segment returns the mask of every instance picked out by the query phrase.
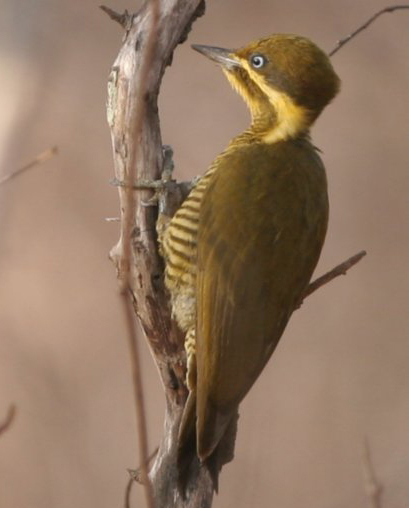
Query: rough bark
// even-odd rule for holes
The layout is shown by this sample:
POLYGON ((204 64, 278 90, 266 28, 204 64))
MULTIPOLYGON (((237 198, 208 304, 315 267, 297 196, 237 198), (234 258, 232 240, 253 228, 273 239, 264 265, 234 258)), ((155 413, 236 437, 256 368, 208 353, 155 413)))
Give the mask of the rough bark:
MULTIPOLYGON (((163 283, 163 262, 158 251, 155 227, 158 209, 145 203, 152 195, 152 191, 145 190, 136 192, 135 208, 132 215, 130 267, 122 267, 124 244, 130 240, 124 236, 126 229, 122 219, 120 240, 109 254, 116 265, 119 280, 124 270, 129 269, 131 295, 135 311, 138 316, 158 368, 165 392, 166 400, 165 424, 163 438, 150 473, 156 508, 166 508, 211 507, 213 495, 212 482, 206 469, 198 468, 188 486, 186 500, 180 496, 177 486, 176 461, 177 436, 179 424, 187 394, 184 382, 185 374, 185 357, 182 335, 171 318, 168 296, 163 283)), ((136 106, 145 47, 150 26, 150 11, 148 1, 135 16, 119 18, 126 31, 122 46, 112 67, 109 79, 107 112, 112 141, 116 180, 124 183, 131 170, 131 153, 136 153, 134 173, 137 180, 151 181, 160 179, 163 166, 163 154, 157 104, 159 89, 166 66, 170 64, 175 47, 186 39, 193 21, 204 12, 204 0, 161 0, 159 4, 160 12, 156 27, 157 39, 144 86, 145 92, 142 122, 143 126, 137 139, 133 138, 132 111, 136 106)), ((123 218, 126 199, 124 186, 118 186, 121 208, 121 218, 123 218)), ((178 186, 173 186, 175 200, 170 200, 177 208, 178 186)), ((172 186, 167 186, 166 193, 172 194, 172 186)), ((161 210, 171 216, 173 210, 161 210)))

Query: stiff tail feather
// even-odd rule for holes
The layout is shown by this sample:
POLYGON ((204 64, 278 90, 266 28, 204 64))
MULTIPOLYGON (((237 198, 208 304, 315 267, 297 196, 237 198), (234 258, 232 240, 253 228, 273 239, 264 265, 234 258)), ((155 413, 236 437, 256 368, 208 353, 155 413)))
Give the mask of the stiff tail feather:
POLYGON ((197 449, 196 418, 196 391, 191 391, 187 400, 182 417, 178 438, 177 466, 178 470, 178 489, 183 498, 186 498, 187 490, 189 483, 193 484, 199 473, 200 468, 206 467, 212 482, 214 491, 218 493, 218 477, 223 465, 233 460, 234 454, 234 446, 237 430, 238 412, 237 408, 233 413, 223 437, 212 453, 203 461, 198 458, 197 449))

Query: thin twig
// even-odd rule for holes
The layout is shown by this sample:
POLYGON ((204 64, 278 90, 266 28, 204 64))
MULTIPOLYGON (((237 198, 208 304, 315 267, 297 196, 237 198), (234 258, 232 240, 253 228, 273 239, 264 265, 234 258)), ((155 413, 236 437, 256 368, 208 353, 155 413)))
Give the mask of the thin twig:
MULTIPOLYGON (((129 472, 130 477, 127 483, 125 493, 125 502, 124 504, 125 508, 130 508, 130 498, 132 490, 133 485, 135 482, 142 483, 141 476, 141 467, 135 470, 128 469, 128 474, 129 472)), ((148 458, 148 463, 145 465, 148 466, 152 460, 156 455, 158 453, 159 447, 156 448, 151 454, 148 458)))
POLYGON ((58 152, 58 148, 55 146, 48 149, 38 155, 37 157, 27 164, 14 172, 4 176, 0 180, 0 185, 2 185, 8 181, 39 164, 43 163, 53 157, 58 152))
POLYGON ((366 255, 366 251, 360 251, 360 252, 351 257, 331 270, 315 280, 309 284, 297 308, 301 306, 302 301, 318 289, 331 281, 335 278, 341 275, 345 275, 348 270, 356 264, 366 255))
POLYGON ((399 5, 391 6, 384 8, 377 12, 369 18, 366 22, 361 25, 354 31, 348 35, 338 41, 335 47, 329 52, 329 56, 333 56, 337 52, 347 43, 353 38, 370 26, 377 18, 386 13, 391 13, 397 10, 409 9, 409 4, 399 5))
POLYGON ((125 497, 124 508, 130 508, 130 503, 132 488, 135 482, 133 478, 131 476, 128 480, 126 487, 125 493, 125 497))
POLYGON ((121 14, 108 7, 104 5, 99 5, 100 9, 104 12, 113 20, 121 25, 125 30, 129 29, 132 22, 132 20, 133 16, 129 14, 129 13, 125 8, 125 11, 121 14))
MULTIPOLYGON (((135 482, 143 484, 143 481, 141 477, 141 467, 138 467, 140 468, 134 470, 132 469, 128 469, 128 472, 131 477, 135 482)), ((157 455, 159 448, 160 447, 156 447, 154 451, 149 455, 146 466, 147 465, 148 466, 156 455, 157 455)))
MULTIPOLYGON (((145 491, 146 500, 148 508, 154 508, 152 488, 148 475, 148 440, 144 396, 136 332, 134 311, 131 301, 131 277, 130 273, 131 259, 131 235, 135 213, 135 204, 134 193, 131 186, 135 179, 137 155, 137 143, 133 143, 129 157, 127 171, 125 177, 127 185, 125 189, 125 204, 123 218, 123 248, 121 257, 122 275, 120 282, 120 289, 121 299, 126 321, 131 358, 136 413, 141 475, 145 491)), ((127 125, 129 126, 131 139, 138 139, 142 129, 142 121, 144 117, 146 83, 150 65, 155 50, 157 26, 159 18, 159 0, 151 0, 150 4, 151 24, 141 65, 140 77, 137 86, 138 92, 135 102, 129 101, 130 107, 127 113, 127 125)))
POLYGON ((9 429, 15 417, 16 413, 16 408, 14 404, 11 404, 9 408, 6 417, 2 423, 0 423, 0 435, 2 434, 9 429))
POLYGON ((381 498, 382 492, 382 487, 377 479, 372 461, 371 453, 367 437, 365 437, 363 443, 362 458, 363 468, 364 482, 365 492, 370 502, 371 508, 382 508, 381 498))

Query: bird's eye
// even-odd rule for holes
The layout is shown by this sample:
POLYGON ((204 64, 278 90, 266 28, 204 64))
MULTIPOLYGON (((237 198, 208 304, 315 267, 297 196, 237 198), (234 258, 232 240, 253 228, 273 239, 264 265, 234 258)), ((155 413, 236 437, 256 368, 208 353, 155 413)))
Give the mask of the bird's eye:
POLYGON ((264 66, 266 62, 266 58, 264 56, 257 54, 251 57, 250 60, 252 67, 258 69, 262 68, 264 66))

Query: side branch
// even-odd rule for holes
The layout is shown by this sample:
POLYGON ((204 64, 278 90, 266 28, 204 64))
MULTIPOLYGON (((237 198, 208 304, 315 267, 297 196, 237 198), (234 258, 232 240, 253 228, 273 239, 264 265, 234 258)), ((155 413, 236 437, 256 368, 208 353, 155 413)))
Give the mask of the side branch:
POLYGON ((104 12, 114 21, 118 23, 126 30, 130 28, 132 21, 132 15, 130 15, 128 11, 125 9, 124 13, 121 14, 108 7, 104 5, 100 5, 100 9, 104 12))
POLYGON ((354 31, 348 35, 338 41, 335 47, 329 52, 329 56, 333 56, 337 52, 346 44, 360 33, 369 27, 377 18, 386 13, 391 13, 397 10, 409 9, 409 4, 399 5, 391 6, 384 8, 377 12, 369 18, 366 22, 361 25, 354 31))
POLYGON ((321 287, 328 283, 337 277, 341 275, 346 275, 347 271, 356 264, 367 254, 366 251, 360 251, 360 252, 351 257, 328 272, 310 283, 306 290, 298 307, 301 306, 303 300, 321 287))

